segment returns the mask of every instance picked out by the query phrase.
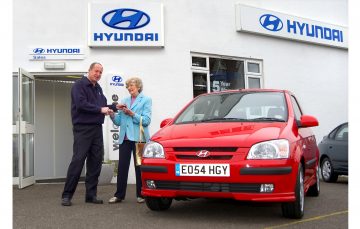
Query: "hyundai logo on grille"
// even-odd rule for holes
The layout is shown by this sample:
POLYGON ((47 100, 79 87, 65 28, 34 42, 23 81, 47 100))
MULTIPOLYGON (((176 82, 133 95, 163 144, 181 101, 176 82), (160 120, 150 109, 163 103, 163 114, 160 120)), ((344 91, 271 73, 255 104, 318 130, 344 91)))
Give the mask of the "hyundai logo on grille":
POLYGON ((274 15, 269 14, 265 14, 261 16, 259 20, 260 24, 266 29, 270 31, 274 31, 275 32, 281 30, 283 27, 283 23, 281 20, 281 19, 274 15))
POLYGON ((195 154, 199 157, 200 157, 204 158, 210 156, 210 152, 206 150, 201 150, 195 154))
POLYGON ((113 82, 119 82, 117 83, 122 82, 122 77, 120 76, 113 76, 112 79, 113 82))
POLYGON ((41 48, 35 48, 34 50, 33 48, 33 53, 40 54, 44 53, 45 51, 45 49, 41 48))
POLYGON ((117 9, 106 12, 102 17, 102 20, 104 24, 112 28, 117 29, 128 30, 137 29, 145 26, 150 22, 150 18, 148 14, 139 10, 135 9, 124 8, 122 9, 117 9))

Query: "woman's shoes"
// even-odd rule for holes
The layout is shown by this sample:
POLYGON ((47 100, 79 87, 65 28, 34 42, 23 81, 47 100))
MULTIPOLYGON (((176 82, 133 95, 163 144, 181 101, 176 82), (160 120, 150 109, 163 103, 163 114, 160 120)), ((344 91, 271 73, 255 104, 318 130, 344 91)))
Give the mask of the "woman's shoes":
MULTIPOLYGON (((123 200, 117 197, 113 197, 109 199, 108 203, 112 204, 121 202, 123 200)), ((137 197, 137 203, 143 203, 145 202, 144 198, 140 197, 137 197)))
POLYGON ((123 200, 117 197, 113 197, 109 199, 108 203, 113 204, 114 203, 118 203, 122 201, 123 200))
POLYGON ((145 202, 144 198, 140 197, 137 197, 137 203, 144 203, 145 202))

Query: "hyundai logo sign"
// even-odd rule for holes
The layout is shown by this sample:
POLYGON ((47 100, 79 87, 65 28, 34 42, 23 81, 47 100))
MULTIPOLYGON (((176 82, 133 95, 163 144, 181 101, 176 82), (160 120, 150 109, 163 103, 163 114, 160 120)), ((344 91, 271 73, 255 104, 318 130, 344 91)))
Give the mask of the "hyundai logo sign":
POLYGON ((199 157, 200 157, 204 158, 210 156, 210 152, 206 150, 201 150, 195 154, 199 157))
POLYGON ((116 83, 122 82, 122 77, 120 76, 113 76, 112 79, 113 82, 118 82, 116 83))
POLYGON ((37 54, 41 54, 45 52, 45 49, 41 48, 35 48, 34 50, 33 48, 33 53, 37 54))
POLYGON ((149 24, 150 20, 150 16, 144 12, 136 9, 122 8, 124 9, 117 9, 106 12, 102 17, 102 20, 104 24, 112 28, 116 29, 129 30, 141 28, 149 24))
POLYGON ((122 77, 118 75, 115 75, 111 77, 110 86, 124 86, 124 83, 122 83, 123 79, 122 77))
POLYGON ((259 20, 260 24, 266 29, 270 31, 276 32, 277 31, 281 30, 283 27, 283 23, 280 18, 274 15, 270 14, 265 14, 261 16, 259 20))

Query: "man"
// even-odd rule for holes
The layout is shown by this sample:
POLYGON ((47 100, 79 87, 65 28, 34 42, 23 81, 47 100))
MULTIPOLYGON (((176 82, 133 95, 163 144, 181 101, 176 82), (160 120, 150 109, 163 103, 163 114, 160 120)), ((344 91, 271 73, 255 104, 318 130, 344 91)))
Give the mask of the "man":
POLYGON ((68 169, 66 181, 62 195, 62 200, 61 204, 64 206, 71 206, 71 200, 75 191, 86 159, 86 173, 85 184, 86 188, 85 203, 103 204, 103 200, 97 199, 97 190, 98 178, 100 174, 103 154, 103 138, 102 125, 104 122, 105 115, 112 113, 112 111, 107 105, 107 101, 98 82, 101 78, 103 68, 101 64, 95 62, 90 65, 87 76, 75 82, 71 91, 71 113, 72 119, 74 140, 73 147, 73 156, 68 169))

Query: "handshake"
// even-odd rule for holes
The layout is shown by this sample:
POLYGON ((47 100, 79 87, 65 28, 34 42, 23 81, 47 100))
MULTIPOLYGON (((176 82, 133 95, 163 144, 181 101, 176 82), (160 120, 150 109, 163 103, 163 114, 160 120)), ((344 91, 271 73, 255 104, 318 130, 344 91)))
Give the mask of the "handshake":
POLYGON ((107 105, 109 106, 103 107, 101 109, 101 113, 105 114, 106 115, 111 115, 109 116, 114 117, 114 113, 118 111, 118 110, 122 110, 126 115, 133 116, 136 114, 130 110, 127 106, 126 104, 122 104, 114 103, 111 105, 107 105))

